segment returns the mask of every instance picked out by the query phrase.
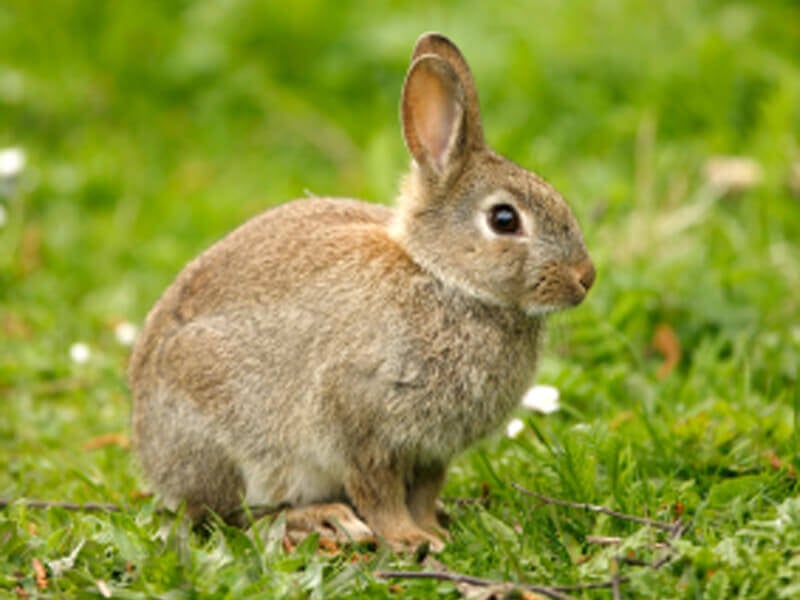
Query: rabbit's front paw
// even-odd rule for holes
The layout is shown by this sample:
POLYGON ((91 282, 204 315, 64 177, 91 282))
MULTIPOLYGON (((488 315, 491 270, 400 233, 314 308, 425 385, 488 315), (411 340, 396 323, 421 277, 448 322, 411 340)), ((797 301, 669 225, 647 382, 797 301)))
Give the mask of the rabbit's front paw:
POLYGON ((287 535, 294 541, 298 541, 308 535, 315 532, 319 533, 321 538, 331 539, 341 543, 356 543, 360 544, 375 543, 376 539, 375 535, 371 528, 360 519, 356 515, 350 507, 342 503, 324 503, 289 509, 286 514, 287 535))

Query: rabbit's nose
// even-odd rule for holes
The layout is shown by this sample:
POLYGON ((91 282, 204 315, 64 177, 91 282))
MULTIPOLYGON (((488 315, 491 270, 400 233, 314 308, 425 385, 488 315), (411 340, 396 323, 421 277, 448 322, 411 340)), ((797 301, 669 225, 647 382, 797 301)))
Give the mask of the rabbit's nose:
POLYGON ((595 267, 590 259, 586 258, 575 266, 574 269, 575 277, 585 293, 589 291, 595 281, 596 273, 595 267))

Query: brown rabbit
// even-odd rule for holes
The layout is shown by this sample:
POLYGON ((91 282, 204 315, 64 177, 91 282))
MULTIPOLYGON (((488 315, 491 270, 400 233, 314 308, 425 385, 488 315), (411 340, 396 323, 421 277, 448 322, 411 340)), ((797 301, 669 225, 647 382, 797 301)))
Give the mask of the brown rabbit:
POLYGON ((446 535, 437 522, 435 505, 450 458, 503 423, 533 378, 544 315, 581 302, 596 276, 575 219, 561 196, 545 181, 492 151, 484 141, 474 81, 462 54, 446 37, 430 32, 416 43, 402 94, 402 128, 413 161, 394 210, 350 199, 300 199, 270 210, 242 225, 186 266, 149 314, 130 362, 134 443, 148 480, 171 507, 185 501, 189 515, 200 520, 211 510, 231 522, 241 523, 241 504, 288 504, 287 525, 300 532, 334 524, 347 536, 364 540, 373 532, 396 548, 409 549, 426 540, 437 551, 446 535))

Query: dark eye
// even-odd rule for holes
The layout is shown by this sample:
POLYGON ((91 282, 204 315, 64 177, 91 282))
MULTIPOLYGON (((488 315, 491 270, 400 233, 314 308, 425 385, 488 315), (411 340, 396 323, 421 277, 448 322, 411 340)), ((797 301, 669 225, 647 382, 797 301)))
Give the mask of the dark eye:
POLYGON ((488 218, 489 224, 493 231, 499 234, 514 234, 519 232, 520 228, 520 218, 515 208, 508 204, 499 204, 491 207, 488 218))

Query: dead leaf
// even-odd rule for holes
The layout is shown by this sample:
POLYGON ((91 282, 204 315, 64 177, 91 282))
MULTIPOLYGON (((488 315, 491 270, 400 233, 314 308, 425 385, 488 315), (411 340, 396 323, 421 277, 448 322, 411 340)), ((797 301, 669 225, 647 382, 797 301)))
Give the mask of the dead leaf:
POLYGON ((328 538, 324 538, 320 537, 318 544, 318 549, 328 556, 335 556, 341 554, 341 549, 337 543, 333 540, 328 538))
POLYGON ((288 554, 292 553, 296 547, 295 542, 291 539, 289 535, 284 535, 282 539, 282 546, 284 551, 288 554))
POLYGON ((668 376, 676 367, 679 364, 681 356, 681 349, 680 342, 673 328, 669 325, 665 323, 661 323, 656 328, 652 342, 653 347, 664 359, 657 373, 657 379, 662 380, 668 376))
POLYGON ((796 471, 793 464, 783 460, 776 454, 774 450, 771 450, 766 453, 765 457, 772 468, 777 471, 785 471, 788 476, 792 478, 796 477, 796 471))
POLYGON ((732 156, 717 156, 709 159, 705 164, 704 173, 707 184, 721 193, 734 193, 744 191, 758 185, 763 180, 763 170, 758 162, 748 157, 732 156))
POLYGON ((105 447, 115 445, 126 450, 130 444, 128 435, 119 431, 114 433, 106 433, 91 439, 83 443, 82 448, 87 451, 91 451, 105 447))
POLYGON ((637 414, 629 410, 625 410, 620 412, 615 416, 612 419, 609 423, 608 427, 612 430, 617 430, 624 424, 635 419, 637 414))
POLYGON ((28 593, 21 586, 17 585, 14 589, 14 592, 18 598, 20 598, 24 600, 26 600, 30 597, 28 593))
POLYGON ((371 559, 371 556, 365 553, 353 553, 350 557, 349 562, 353 564, 364 563, 369 563, 371 559))
POLYGON ((37 269, 41 263, 41 258, 42 236, 40 227, 34 224, 30 224, 23 230, 19 244, 19 263, 22 274, 28 274, 37 269))
POLYGON ((545 600, 544 597, 529 590, 522 590, 521 596, 523 600, 545 600))
POLYGON ((3 316, 2 330, 9 338, 26 339, 31 336, 31 329, 22 318, 12 313, 10 313, 3 316))
POLYGON ((34 575, 36 586, 41 590, 46 590, 48 586, 47 572, 42 562, 37 558, 32 558, 32 566, 34 571, 34 575))
POLYGON ((152 492, 143 491, 141 490, 134 489, 129 492, 129 497, 133 500, 139 500, 151 498, 153 496, 152 492))

